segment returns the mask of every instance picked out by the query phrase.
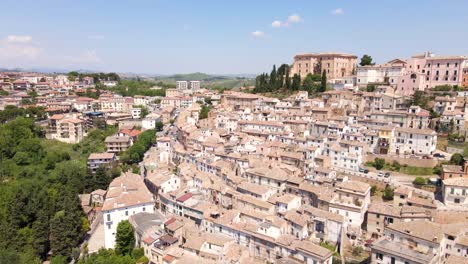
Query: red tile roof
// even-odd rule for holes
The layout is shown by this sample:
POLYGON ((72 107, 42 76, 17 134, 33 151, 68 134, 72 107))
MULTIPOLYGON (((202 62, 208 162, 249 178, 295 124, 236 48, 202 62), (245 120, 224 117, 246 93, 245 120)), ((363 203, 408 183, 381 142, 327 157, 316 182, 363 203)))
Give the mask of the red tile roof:
POLYGON ((191 198, 193 196, 192 193, 188 192, 190 193, 187 193, 183 195, 176 199, 176 201, 180 202, 184 202, 191 198))

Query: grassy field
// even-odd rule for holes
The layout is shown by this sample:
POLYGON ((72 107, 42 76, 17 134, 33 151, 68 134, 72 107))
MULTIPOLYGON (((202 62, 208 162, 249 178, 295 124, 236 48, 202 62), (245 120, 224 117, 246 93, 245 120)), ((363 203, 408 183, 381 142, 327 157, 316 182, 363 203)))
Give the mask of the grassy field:
POLYGON ((401 173, 409 175, 416 176, 433 175, 433 168, 431 167, 423 167, 405 166, 407 167, 402 166, 399 171, 401 173))
POLYGON ((436 148, 443 151, 447 151, 446 150, 448 144, 448 140, 446 136, 438 136, 437 139, 437 144, 436 148))

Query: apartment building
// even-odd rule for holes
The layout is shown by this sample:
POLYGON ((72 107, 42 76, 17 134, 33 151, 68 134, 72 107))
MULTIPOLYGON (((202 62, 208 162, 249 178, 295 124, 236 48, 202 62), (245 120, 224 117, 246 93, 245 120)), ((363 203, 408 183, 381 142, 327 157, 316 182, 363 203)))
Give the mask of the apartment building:
POLYGON ((460 177, 456 178, 450 178, 443 180, 443 188, 442 186, 443 193, 443 198, 444 204, 449 205, 468 205, 468 178, 460 177))
POLYGON ((329 207, 329 211, 343 216, 347 225, 355 227, 355 230, 360 230, 360 227, 364 221, 367 210, 370 203, 370 185, 366 183, 357 181, 347 181, 336 184, 335 194, 330 202, 329 207))
POLYGON ((432 220, 431 210, 419 207, 406 205, 400 206, 396 206, 391 204, 383 203, 379 203, 373 202, 369 207, 367 213, 367 217, 366 221, 367 225, 366 230, 368 232, 368 236, 374 238, 378 238, 383 235, 385 227, 391 224, 399 222, 406 222, 420 220, 432 220))
POLYGON ((464 240, 467 229, 467 224, 439 224, 427 221, 412 221, 410 222, 401 222, 388 225, 385 229, 384 236, 372 244, 371 249, 371 263, 380 264, 394 263, 399 264, 413 263, 418 264, 430 264, 443 263, 450 255, 467 257, 466 248, 460 244, 460 240, 464 240))
POLYGON ((131 137, 127 136, 109 136, 105 139, 106 149, 107 147, 107 152, 114 153, 119 153, 124 151, 128 149, 133 143, 131 137))
POLYGON ((176 81, 176 89, 179 90, 187 90, 188 88, 188 82, 186 81, 176 81))
POLYGON ((57 114, 49 118, 48 131, 47 129, 48 134, 51 138, 62 142, 74 144, 80 142, 84 137, 86 135, 85 130, 86 129, 84 120, 78 118, 78 115, 74 114, 67 115, 63 114, 57 114))
POLYGON ((445 180, 446 179, 463 177, 467 178, 468 176, 468 162, 465 161, 463 166, 455 165, 442 165, 442 171, 441 180, 445 180))
POLYGON ((463 79, 463 69, 466 67, 468 58, 464 56, 437 56, 430 52, 425 52, 424 54, 416 55, 407 60, 406 68, 399 80, 396 89, 396 93, 407 95, 413 94, 416 90, 422 90, 442 85, 461 86, 463 79))
POLYGON ((114 248, 115 244, 115 236, 117 231, 117 227, 120 222, 124 220, 128 220, 130 216, 141 212, 154 213, 154 198, 145 185, 141 176, 128 172, 122 174, 123 175, 116 178, 110 183, 102 209, 104 228, 104 240, 106 248, 114 248))
POLYGON ((297 74, 303 79, 310 73, 313 74, 321 74, 325 71, 329 80, 341 78, 348 76, 353 75, 356 70, 357 64, 357 56, 348 54, 338 53, 307 53, 303 54, 299 54, 294 57, 294 61, 292 66, 290 70, 290 76, 297 74))
POLYGON ((394 133, 392 141, 392 147, 390 150, 391 153, 399 155, 401 154, 430 155, 436 150, 437 138, 437 134, 435 131, 427 129, 405 128, 398 127, 394 129, 394 133))
POLYGON ((89 157, 88 158, 88 168, 91 172, 95 173, 98 168, 101 167, 109 167, 116 161, 116 157, 114 153, 109 153, 106 152, 102 153, 91 153, 89 157))
POLYGON ((462 82, 461 86, 462 84, 462 87, 468 87, 468 66, 465 66, 465 68, 463 68, 462 82))
POLYGON ((360 87, 367 87, 367 85, 379 85, 383 84, 392 86, 392 88, 396 86, 401 75, 403 74, 406 64, 405 60, 395 59, 383 64, 379 64, 362 66, 357 66, 357 85, 360 87))

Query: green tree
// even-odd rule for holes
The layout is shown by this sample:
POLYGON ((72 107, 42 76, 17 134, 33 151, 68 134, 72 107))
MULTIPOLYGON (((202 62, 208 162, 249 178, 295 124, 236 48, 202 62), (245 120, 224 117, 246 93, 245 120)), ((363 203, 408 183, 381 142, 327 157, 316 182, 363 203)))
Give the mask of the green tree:
POLYGON ((420 177, 416 177, 413 182, 414 185, 421 186, 426 184, 426 180, 424 178, 420 177))
POLYGON ((116 244, 115 249, 117 254, 124 255, 130 255, 135 246, 135 241, 134 232, 133 228, 129 222, 129 221, 125 220, 120 222, 117 227, 116 240, 116 244))
POLYGON ((388 201, 393 200, 394 194, 394 189, 392 188, 388 185, 387 184, 385 188, 382 196, 383 200, 388 201))
POLYGON ((308 91, 310 93, 316 92, 315 91, 315 82, 314 77, 310 72, 305 78, 303 82, 303 90, 308 91))
POLYGON ((374 92, 376 90, 376 86, 374 85, 369 85, 371 84, 367 85, 366 90, 368 92, 374 92))
POLYGON ((320 89, 320 92, 325 92, 327 88, 327 75, 325 69, 322 74, 320 89))
POLYGON ((273 68, 270 75, 270 81, 269 79, 270 83, 269 84, 272 90, 276 90, 278 88, 277 73, 276 69, 276 65, 273 65, 273 68))
POLYGON ((385 165, 386 162, 385 159, 381 158, 375 158, 374 161, 374 166, 377 170, 381 170, 385 165))
POLYGON ((211 109, 211 107, 210 106, 202 105, 201 110, 200 108, 199 119, 204 119, 208 118, 209 113, 211 109))
POLYGON ((156 131, 161 132, 159 131, 163 131, 164 124, 160 121, 156 122, 155 125, 156 131))
POLYGON ((296 73, 293 77, 292 83, 291 86, 291 90, 296 91, 298 91, 300 87, 301 83, 301 79, 299 75, 297 74, 296 73))
POLYGON ((372 57, 370 55, 364 54, 361 59, 360 64, 360 66, 374 65, 372 57))
POLYGON ((452 155, 449 162, 450 164, 463 166, 464 162, 464 158, 461 154, 457 153, 456 153, 452 155))
POLYGON ((429 99, 425 94, 423 91, 417 90, 419 91, 415 91, 410 101, 410 105, 420 106, 421 108, 425 109, 429 109, 428 105, 429 99))

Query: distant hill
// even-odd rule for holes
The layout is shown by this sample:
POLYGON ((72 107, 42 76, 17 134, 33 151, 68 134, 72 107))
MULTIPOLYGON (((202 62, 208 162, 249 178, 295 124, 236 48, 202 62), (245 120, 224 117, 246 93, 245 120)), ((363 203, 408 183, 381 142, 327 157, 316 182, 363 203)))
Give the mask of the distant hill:
POLYGON ((171 84, 175 84, 176 81, 190 81, 197 80, 202 81, 202 87, 211 88, 216 88, 223 89, 221 88, 229 89, 238 88, 244 85, 251 85, 253 81, 251 78, 244 77, 240 75, 230 75, 226 76, 222 75, 212 75, 204 73, 196 72, 197 73, 182 74, 178 74, 166 76, 159 76, 155 77, 156 80, 171 84))

